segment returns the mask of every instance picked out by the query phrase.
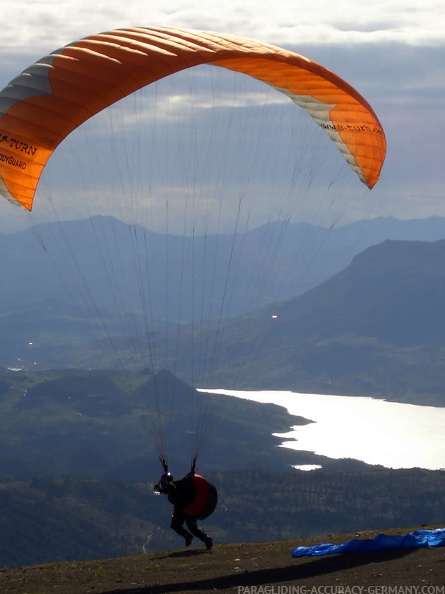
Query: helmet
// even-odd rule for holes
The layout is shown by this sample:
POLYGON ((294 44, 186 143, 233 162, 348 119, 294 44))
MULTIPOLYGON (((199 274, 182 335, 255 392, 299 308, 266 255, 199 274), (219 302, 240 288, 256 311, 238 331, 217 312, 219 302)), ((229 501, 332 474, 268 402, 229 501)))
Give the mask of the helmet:
POLYGON ((166 488, 172 481, 173 483, 173 475, 169 472, 165 472, 167 473, 162 474, 159 481, 159 485, 161 489, 162 490, 166 488))

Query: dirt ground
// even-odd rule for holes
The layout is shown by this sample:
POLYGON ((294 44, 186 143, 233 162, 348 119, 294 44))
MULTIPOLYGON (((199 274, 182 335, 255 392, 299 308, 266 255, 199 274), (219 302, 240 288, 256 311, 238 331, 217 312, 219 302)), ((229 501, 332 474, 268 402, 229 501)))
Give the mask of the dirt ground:
MULTIPOLYGON (((291 551, 298 545, 312 545, 322 541, 338 543, 354 538, 373 538, 378 532, 365 532, 358 535, 343 535, 335 537, 250 544, 216 545, 211 552, 197 546, 188 549, 97 561, 57 563, 30 567, 0 570, 0 593, 5 594, 64 594, 103 593, 135 594, 202 593, 228 592, 240 594, 398 594, 392 589, 387 591, 384 587, 411 586, 411 594, 445 594, 445 547, 435 548, 347 554, 295 559, 291 558, 291 551), (348 591, 347 586, 356 586, 348 591)), ((388 534, 404 534, 411 530, 402 529, 384 531, 388 534)))

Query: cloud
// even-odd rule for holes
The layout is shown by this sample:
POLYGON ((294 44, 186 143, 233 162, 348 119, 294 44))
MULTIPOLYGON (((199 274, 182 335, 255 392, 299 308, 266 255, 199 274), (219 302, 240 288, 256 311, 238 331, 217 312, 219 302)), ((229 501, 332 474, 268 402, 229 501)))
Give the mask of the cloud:
POLYGON ((223 6, 217 0, 209 0, 203 10, 201 2, 190 0, 186 3, 169 0, 148 3, 144 0, 135 0, 125 3, 120 0, 98 0, 94 2, 83 0, 39 0, 17 0, 6 4, 2 10, 2 21, 6 24, 3 28, 0 46, 2 53, 37 53, 48 52, 73 40, 93 33, 115 28, 138 26, 154 26, 185 27, 225 32, 259 39, 276 44, 313 44, 378 43, 394 41, 400 43, 419 45, 443 44, 445 40, 445 31, 442 25, 445 19, 445 6, 432 0, 422 2, 391 0, 368 2, 365 9, 361 3, 352 0, 339 0, 333 4, 322 0, 313 0, 305 5, 291 0, 275 0, 272 11, 270 1, 263 0, 239 2, 226 1, 223 6))

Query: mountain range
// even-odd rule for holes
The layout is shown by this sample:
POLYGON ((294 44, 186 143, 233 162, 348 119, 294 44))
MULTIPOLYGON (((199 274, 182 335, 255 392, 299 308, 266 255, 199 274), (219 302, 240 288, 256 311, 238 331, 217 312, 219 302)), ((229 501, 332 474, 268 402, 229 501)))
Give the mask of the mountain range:
MULTIPOLYGON (((445 315, 443 307, 445 292, 445 241, 429 242, 394 241, 388 240, 357 255, 348 267, 312 290, 275 308, 277 319, 270 320, 266 331, 260 330, 254 340, 257 345, 254 359, 251 363, 252 377, 258 378, 263 387, 275 387, 325 393, 380 396, 387 399, 408 402, 444 404, 443 388, 445 368, 443 361, 443 352, 445 345, 445 315)), ((247 359, 240 357, 244 364, 247 359)))
MULTIPOLYGON (((147 266, 150 279, 151 304, 158 319, 177 319, 182 322, 190 320, 191 287, 206 283, 212 286, 211 294, 206 288, 206 296, 214 296, 214 311, 209 308, 204 313, 214 318, 220 314, 219 296, 222 290, 231 292, 230 302, 227 298, 222 312, 225 318, 249 312, 253 293, 260 307, 303 294, 345 268, 356 254, 387 239, 417 241, 433 241, 445 239, 445 219, 440 217, 403 221, 391 218, 380 218, 358 221, 341 227, 325 228, 304 223, 274 222, 246 232, 192 237, 159 234, 137 225, 130 225, 109 217, 96 216, 89 219, 40 224, 18 232, 0 234, 0 277, 3 281, 0 296, 0 310, 51 302, 76 305, 90 297, 96 305, 117 309, 115 290, 125 306, 131 308, 140 302, 142 266, 147 266), (176 310, 178 293, 182 299, 182 311, 178 314, 176 310)), ((202 307, 202 302, 194 295, 197 306, 202 307)))
POLYGON ((49 224, 35 231, 0 235, 2 284, 0 320, 0 364, 6 367, 32 368, 103 368, 113 366, 112 356, 117 354, 119 365, 168 369, 188 384, 206 387, 290 389, 298 391, 382 396, 399 401, 443 404, 444 365, 442 361, 444 315, 442 310, 445 276, 445 220, 440 218, 412 221, 385 219, 363 221, 330 231, 306 225, 288 225, 280 243, 275 240, 284 229, 271 224, 234 239, 164 237, 127 226, 112 219, 102 219, 49 224), (124 273, 126 291, 109 285, 110 263, 114 263, 114 276, 132 267, 132 251, 124 238, 134 234, 152 245, 153 275, 164 274, 162 282, 155 282, 149 315, 137 308, 135 294, 145 291, 142 284, 131 285, 124 273), (199 262, 213 273, 186 281, 178 260, 172 258, 174 244, 181 244, 178 254, 194 253, 194 261, 189 270, 196 272, 199 262), (60 281, 54 269, 76 276, 81 290, 86 290, 82 305, 94 294, 89 311, 79 309, 79 292, 60 281), (226 300, 219 310, 205 299, 206 307, 198 308, 197 286, 201 295, 217 296, 216 286, 224 287, 226 300), (260 249, 267 251, 274 243, 273 260, 258 268, 260 249), (237 267, 227 267, 235 253, 235 243, 244 246, 237 254, 237 267), (105 252, 109 258, 105 265, 91 255, 105 252), (94 225, 95 244, 88 239, 87 228, 94 225), (63 255, 55 236, 70 246, 63 255), (204 247, 212 245, 207 261, 204 257, 204 247), (208 278, 213 285, 210 294, 204 283, 208 278), (35 235, 45 250, 36 250, 35 235), (179 304, 184 315, 173 315, 179 304), (153 309, 153 302, 162 303, 161 309, 153 309), (303 234, 305 250, 300 250, 303 234))

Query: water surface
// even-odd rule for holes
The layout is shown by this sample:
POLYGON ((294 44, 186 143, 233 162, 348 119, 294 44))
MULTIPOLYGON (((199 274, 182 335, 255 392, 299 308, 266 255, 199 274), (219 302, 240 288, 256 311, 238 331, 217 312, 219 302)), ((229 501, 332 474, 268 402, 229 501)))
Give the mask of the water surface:
POLYGON ((396 403, 368 397, 343 396, 306 394, 284 391, 252 391, 206 390, 206 392, 219 393, 262 403, 272 403, 285 407, 290 414, 301 416, 315 422, 302 426, 295 426, 288 433, 276 434, 283 439, 282 446, 299 451, 308 451, 334 459, 351 458, 370 464, 382 465, 388 468, 409 468, 416 467, 434 470, 445 469, 445 408, 396 403))

